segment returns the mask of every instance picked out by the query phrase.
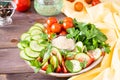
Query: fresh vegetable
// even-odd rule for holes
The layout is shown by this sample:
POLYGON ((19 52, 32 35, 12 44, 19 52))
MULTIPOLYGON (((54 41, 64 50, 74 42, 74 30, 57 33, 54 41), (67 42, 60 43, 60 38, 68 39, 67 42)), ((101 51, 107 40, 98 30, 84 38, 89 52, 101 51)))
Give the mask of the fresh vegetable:
POLYGON ((57 23, 57 19, 54 17, 50 17, 46 20, 48 21, 46 22, 48 26, 52 26, 52 24, 57 23))
POLYGON ((21 35, 21 37, 20 41, 17 46, 21 50, 20 55, 21 58, 29 62, 31 66, 34 66, 35 68, 35 73, 40 71, 39 70, 41 69, 45 71, 46 71, 47 74, 52 72, 61 73, 73 73, 78 72, 87 67, 102 56, 106 53, 109 53, 110 51, 109 45, 105 43, 107 39, 107 38, 100 30, 96 28, 94 24, 77 22, 76 20, 69 17, 64 18, 62 21, 57 21, 57 19, 53 17, 51 18, 49 18, 47 22, 47 26, 45 27, 41 24, 40 23, 36 23, 26 32, 21 35), (64 25, 66 24, 67 26, 64 25))
POLYGON ((17 7, 16 10, 21 12, 25 11, 29 9, 31 5, 31 1, 29 0, 13 0, 16 4, 17 7))
POLYGON ((75 55, 74 59, 81 61, 80 62, 85 64, 85 67, 89 66, 94 60, 87 55, 88 54, 83 53, 79 53, 75 55))
POLYGON ((92 6, 98 5, 97 4, 101 3, 100 0, 92 0, 92 4, 91 2, 92 6))
POLYGON ((76 2, 74 5, 74 10, 78 11, 82 11, 84 6, 83 7, 83 3, 81 2, 76 2))
POLYGON ((86 3, 91 4, 93 0, 85 0, 86 3))
POLYGON ((77 60, 66 60, 65 63, 65 65, 68 71, 73 73, 78 72, 83 68, 80 66, 80 62, 77 60))
POLYGON ((68 0, 66 1, 74 2, 76 0, 68 0))
POLYGON ((101 32, 100 31, 98 28, 96 28, 94 24, 86 23, 77 22, 75 19, 74 21, 75 26, 76 27, 67 29, 68 34, 67 35, 66 34, 67 38, 71 38, 75 40, 76 42, 81 41, 83 44, 84 45, 86 46, 87 51, 96 49, 97 48, 104 48, 104 51, 107 53, 111 52, 110 51, 109 45, 104 42, 107 40, 107 37, 101 32))
POLYGON ((52 32, 56 33, 60 33, 62 28, 60 24, 58 23, 54 23, 53 25, 52 23, 51 30, 52 32))

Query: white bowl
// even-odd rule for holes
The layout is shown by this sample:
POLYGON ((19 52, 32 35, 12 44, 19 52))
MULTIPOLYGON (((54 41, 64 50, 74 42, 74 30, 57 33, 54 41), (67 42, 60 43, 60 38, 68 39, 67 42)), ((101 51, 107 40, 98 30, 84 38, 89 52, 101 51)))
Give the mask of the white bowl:
MULTIPOLYGON (((94 61, 91 65, 84 69, 83 68, 80 72, 74 73, 54 73, 54 72, 47 74, 45 74, 47 73, 43 70, 38 71, 43 74, 44 74, 57 77, 70 77, 76 75, 81 74, 88 71, 92 69, 96 66, 102 61, 103 57, 102 55, 98 60, 94 61)), ((35 67, 31 66, 29 62, 27 61, 25 61, 34 71, 35 67)))

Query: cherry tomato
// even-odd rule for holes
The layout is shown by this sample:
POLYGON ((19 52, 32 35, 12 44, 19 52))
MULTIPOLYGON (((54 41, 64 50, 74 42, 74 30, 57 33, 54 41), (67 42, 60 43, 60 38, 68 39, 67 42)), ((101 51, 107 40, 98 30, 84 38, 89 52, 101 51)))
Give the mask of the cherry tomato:
POLYGON ((30 8, 31 2, 30 0, 14 0, 15 3, 17 7, 16 10, 22 12, 28 10, 30 8))
POLYGON ((54 23, 51 27, 51 31, 55 33, 57 33, 61 32, 62 27, 61 24, 57 23, 54 23))
POLYGON ((101 0, 92 0, 92 6, 94 6, 102 2, 99 1, 101 0))
POLYGON ((74 2, 76 0, 68 0, 66 1, 74 2))
POLYGON ((63 21, 66 22, 73 22, 73 19, 70 17, 65 17, 63 21))
POLYGON ((57 19, 54 17, 49 17, 47 20, 47 24, 48 26, 52 26, 52 24, 57 23, 57 19))
POLYGON ((86 3, 91 4, 92 2, 92 0, 85 0, 86 3))
POLYGON ((65 30, 69 28, 72 28, 73 27, 73 23, 71 22, 63 22, 63 27, 65 30))
POLYGON ((77 11, 82 11, 83 9, 83 3, 79 2, 76 2, 74 5, 74 9, 77 11))
POLYGON ((62 70, 59 64, 56 70, 57 73, 60 73, 62 70))
POLYGON ((62 30, 59 35, 62 35, 64 36, 68 33, 66 31, 62 30))
POLYGON ((50 32, 51 34, 51 27, 49 26, 48 25, 45 29, 45 33, 49 34, 50 32))

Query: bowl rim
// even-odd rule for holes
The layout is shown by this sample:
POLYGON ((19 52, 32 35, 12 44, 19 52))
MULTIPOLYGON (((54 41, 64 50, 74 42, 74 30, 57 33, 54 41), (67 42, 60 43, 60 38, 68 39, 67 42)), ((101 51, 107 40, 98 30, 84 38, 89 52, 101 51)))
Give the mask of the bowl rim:
MULTIPOLYGON (((103 58, 103 56, 102 56, 95 61, 89 66, 87 68, 83 69, 79 72, 75 73, 55 73, 53 72, 46 75, 48 75, 58 77, 69 77, 81 74, 90 70, 97 66, 102 60, 103 58)), ((25 61, 24 59, 25 63, 27 63, 34 71, 35 67, 31 66, 29 62, 30 61, 25 61)), ((43 74, 46 74, 46 71, 40 69, 39 72, 43 74)))

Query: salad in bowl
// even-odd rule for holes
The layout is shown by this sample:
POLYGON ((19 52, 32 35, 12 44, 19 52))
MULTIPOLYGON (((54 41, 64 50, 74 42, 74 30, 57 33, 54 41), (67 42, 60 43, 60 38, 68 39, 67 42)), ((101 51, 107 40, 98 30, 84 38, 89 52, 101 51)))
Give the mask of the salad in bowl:
POLYGON ((35 23, 29 30, 21 35, 21 39, 19 43, 18 42, 18 47, 20 50, 20 57, 25 60, 25 62, 31 66, 34 70, 36 72, 40 72, 55 76, 60 77, 67 77, 82 73, 87 71, 91 69, 101 62, 101 61, 105 54, 110 52, 110 48, 108 44, 106 43, 107 37, 93 24, 89 23, 79 22, 75 19, 69 18, 71 17, 66 17, 62 20, 58 21, 55 17, 49 17, 47 20, 46 24, 35 23))

